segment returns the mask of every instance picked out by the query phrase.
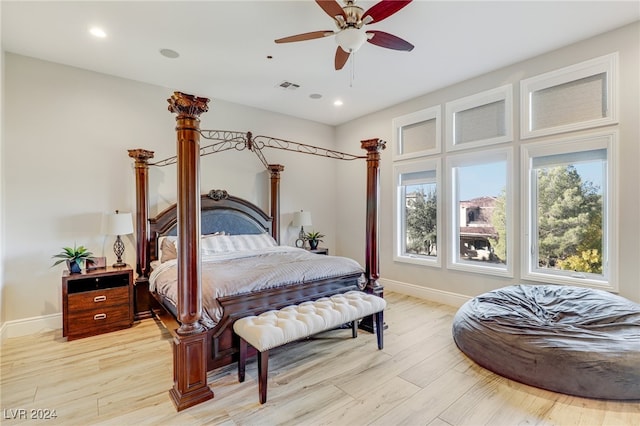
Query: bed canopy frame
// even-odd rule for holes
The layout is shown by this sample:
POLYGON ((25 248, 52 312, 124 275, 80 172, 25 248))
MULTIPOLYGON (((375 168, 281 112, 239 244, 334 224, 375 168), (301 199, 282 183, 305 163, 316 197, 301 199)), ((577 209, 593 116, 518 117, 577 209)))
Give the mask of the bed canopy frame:
POLYGON ((181 249, 178 253, 178 295, 177 318, 180 326, 173 331, 174 385, 169 393, 178 411, 213 398, 214 394, 207 383, 207 333, 199 321, 202 314, 202 291, 200 277, 199 244, 191 244, 200 238, 200 212, 201 202, 200 179, 200 157, 233 149, 240 151, 247 150, 254 152, 270 174, 270 214, 272 218, 272 235, 279 243, 280 196, 279 192, 280 174, 284 169, 284 165, 268 163, 262 151, 266 148, 279 149, 347 161, 365 159, 367 166, 366 201, 365 273, 366 279, 365 291, 382 296, 383 289, 379 282, 378 222, 380 153, 385 147, 385 142, 379 139, 361 140, 361 148, 366 151, 366 155, 358 156, 301 143, 264 136, 253 136, 251 132, 245 133, 230 131, 200 129, 200 115, 208 110, 209 99, 178 92, 168 99, 169 111, 176 114, 177 155, 157 162, 149 162, 155 156, 153 151, 142 149, 129 150, 129 156, 135 160, 134 166, 136 183, 136 306, 137 318, 150 317, 154 313, 143 308, 151 305, 148 284, 151 256, 151 244, 149 222, 148 172, 150 166, 162 167, 171 164, 177 164, 177 242, 181 249), (216 142, 200 148, 200 137, 216 142))

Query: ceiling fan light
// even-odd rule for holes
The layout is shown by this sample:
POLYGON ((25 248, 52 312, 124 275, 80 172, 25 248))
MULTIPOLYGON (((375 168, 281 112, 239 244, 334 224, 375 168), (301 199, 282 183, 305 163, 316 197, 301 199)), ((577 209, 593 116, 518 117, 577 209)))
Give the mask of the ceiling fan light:
POLYGON ((361 29, 351 28, 346 28, 338 33, 336 36, 336 41, 339 46, 346 52, 351 53, 356 52, 365 42, 367 37, 365 31, 361 29))

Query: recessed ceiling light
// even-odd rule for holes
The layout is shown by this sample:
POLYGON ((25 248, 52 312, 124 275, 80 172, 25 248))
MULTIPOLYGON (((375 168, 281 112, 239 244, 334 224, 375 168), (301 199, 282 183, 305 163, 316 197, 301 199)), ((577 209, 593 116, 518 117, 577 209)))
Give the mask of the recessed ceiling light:
POLYGON ((309 95, 309 97, 312 99, 318 99, 322 98, 322 95, 317 93, 314 93, 309 95))
POLYGON ((179 53, 171 49, 164 48, 159 51, 162 56, 172 59, 178 58, 180 56, 179 53))
POLYGON ((100 38, 104 38, 107 36, 106 32, 102 29, 98 27, 93 27, 88 31, 94 36, 100 38))
POLYGON ((343 101, 339 100, 335 100, 337 101, 334 101, 334 106, 338 107, 343 105, 343 101))

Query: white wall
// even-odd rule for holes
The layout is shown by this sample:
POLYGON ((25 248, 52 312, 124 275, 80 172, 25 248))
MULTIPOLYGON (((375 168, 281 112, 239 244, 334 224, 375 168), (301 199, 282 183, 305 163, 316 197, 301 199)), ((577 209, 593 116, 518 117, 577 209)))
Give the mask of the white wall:
MULTIPOLYGON (((5 321, 5 312, 3 308, 4 283, 4 262, 2 262, 4 250, 4 238, 1 236, 5 234, 4 210, 5 204, 4 200, 5 192, 5 181, 3 173, 4 155, 4 128, 5 130, 4 121, 4 74, 5 76, 4 67, 4 51, 0 50, 0 88, 2 88, 0 96, 0 335, 1 337, 5 321)), ((0 20, 1 18, 1 8, 0 6, 0 20)))
MULTIPOLYGON (((166 110, 172 90, 7 53, 5 59, 6 78, 3 86, 4 112, 3 198, 5 230, 1 237, 6 249, 1 261, 4 266, 3 305, 4 320, 9 321, 52 315, 57 322, 61 311, 61 266, 51 268, 53 254, 74 243, 85 245, 97 255, 106 255, 109 263, 114 263, 113 238, 100 235, 101 214, 114 210, 133 211, 135 206, 133 162, 127 155, 127 149, 142 148, 156 151, 157 161, 175 154, 175 116, 166 110)), ((312 212, 315 229, 328 235, 324 244, 333 251, 336 225, 333 199, 335 192, 335 162, 317 157, 294 154, 272 150, 264 153, 268 161, 285 165, 281 183, 281 236, 283 244, 293 244, 299 230, 289 227, 294 210, 304 209, 312 212)), ((201 128, 244 131, 334 148, 334 127, 212 99, 208 112, 201 116, 201 128)), ((268 211, 268 175, 254 153, 234 150, 202 158, 202 192, 218 188, 248 199, 268 211)), ((176 188, 175 165, 150 170, 151 215, 157 213, 175 201, 176 188)), ((135 264, 134 240, 133 235, 125 237, 125 261, 135 264)), ((197 92, 198 96, 214 96, 197 92)))
MULTIPOLYGON (((619 294, 640 302, 640 222, 637 215, 640 210, 640 194, 638 189, 640 180, 640 131, 639 127, 640 107, 639 103, 640 47, 640 24, 637 22, 611 32, 457 84, 353 121, 338 127, 336 135, 339 148, 353 141, 377 137, 387 141, 390 147, 382 154, 381 179, 380 243, 380 263, 381 277, 397 289, 404 289, 414 293, 436 296, 441 295, 445 301, 448 292, 471 296, 520 281, 520 264, 515 262, 515 276, 512 280, 451 270, 414 265, 393 261, 393 216, 394 196, 391 155, 392 131, 391 122, 393 118, 436 105, 443 105, 451 101, 510 83, 514 89, 514 160, 519 161, 519 80, 564 67, 616 51, 620 54, 620 104, 619 127, 619 214, 615 220, 620 230, 618 245, 619 261, 619 294)), ((339 165, 338 177, 343 186, 338 195, 338 202, 341 207, 338 219, 338 250, 345 255, 362 260, 364 229, 363 221, 365 208, 364 180, 355 164, 339 165)), ((514 259, 520 259, 520 238, 516 235, 514 259)), ((520 195, 516 194, 515 207, 519 213, 520 195)), ((516 218, 515 229, 520 229, 520 219, 516 218)))

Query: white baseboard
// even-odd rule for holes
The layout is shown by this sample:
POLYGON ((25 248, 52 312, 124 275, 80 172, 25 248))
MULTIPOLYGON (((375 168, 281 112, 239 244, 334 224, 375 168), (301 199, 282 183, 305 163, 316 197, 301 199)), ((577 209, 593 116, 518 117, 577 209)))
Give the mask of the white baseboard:
POLYGON ((53 314, 4 322, 0 328, 0 341, 3 342, 6 338, 18 337, 36 333, 46 330, 62 329, 62 313, 53 314))
POLYGON ((380 278, 379 282, 387 290, 411 296, 444 304, 455 307, 459 307, 472 297, 450 292, 449 292, 422 286, 386 279, 380 278))

